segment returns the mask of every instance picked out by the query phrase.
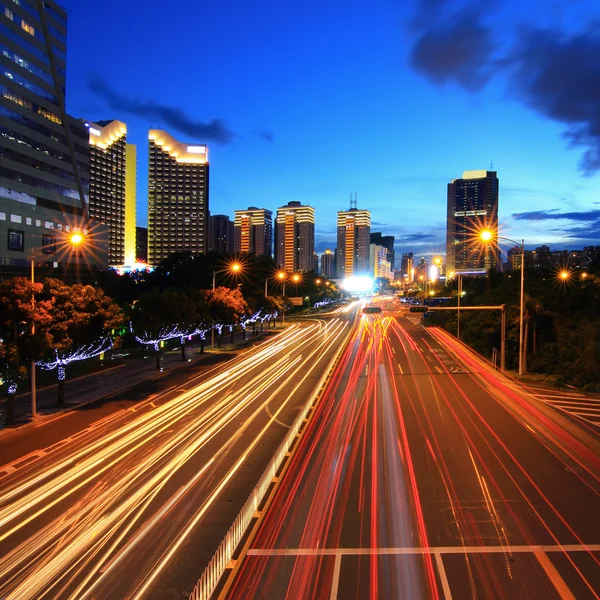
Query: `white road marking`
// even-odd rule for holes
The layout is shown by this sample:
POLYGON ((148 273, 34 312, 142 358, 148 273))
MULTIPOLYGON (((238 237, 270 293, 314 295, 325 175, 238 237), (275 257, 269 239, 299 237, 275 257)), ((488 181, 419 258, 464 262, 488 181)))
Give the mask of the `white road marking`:
POLYGON ((447 576, 443 562, 442 556, 439 552, 434 554, 441 582, 445 600, 452 600, 452 596, 447 576))
POLYGON ((330 600, 337 600, 340 575, 342 554, 336 555, 335 560, 331 591, 330 596, 330 600))
POLYGON ((545 552, 539 550, 534 552, 535 555, 546 574, 548 578, 552 583, 560 596, 561 600, 576 600, 575 597, 570 590, 564 580, 550 560, 545 552))
POLYGON ((377 555, 443 554, 514 553, 555 552, 600 552, 600 544, 581 545, 577 544, 567 544, 563 545, 522 545, 508 546, 504 545, 490 546, 408 547, 368 548, 257 548, 248 550, 248 555, 253 556, 328 556, 377 555))
POLYGON ((404 375, 403 369, 402 368, 400 364, 401 363, 397 363, 397 365, 399 369, 401 374, 404 375))

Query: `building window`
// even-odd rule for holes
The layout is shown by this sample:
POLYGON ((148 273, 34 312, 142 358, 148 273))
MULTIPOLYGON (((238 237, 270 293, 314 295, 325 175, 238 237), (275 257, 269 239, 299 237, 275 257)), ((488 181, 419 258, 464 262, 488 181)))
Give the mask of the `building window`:
POLYGON ((45 224, 45 228, 48 229, 54 229, 54 224, 55 223, 46 221, 45 224))
POLYGON ((10 220, 12 223, 16 223, 21 224, 22 222, 22 217, 19 215, 17 215, 11 214, 10 220))
POLYGON ((31 226, 32 224, 32 219, 28 217, 26 217, 26 225, 27 225, 31 226))
POLYGON ((41 220, 37 219, 35 221, 35 226, 37 227, 41 227, 41 220))
POLYGON ((11 10, 6 7, 5 10, 5 16, 12 21, 13 19, 14 21, 14 14, 11 10))
POLYGON ((8 229, 8 250, 15 251, 24 251, 24 232, 22 231, 8 229))
POLYGON ((4 212, 0 212, 0 220, 6 220, 6 213, 4 212))
POLYGON ((56 239, 54 236, 42 235, 42 252, 45 254, 54 254, 56 251, 56 239))
POLYGON ((21 26, 23 30, 30 34, 30 35, 35 36, 35 28, 23 20, 21 22, 21 26))

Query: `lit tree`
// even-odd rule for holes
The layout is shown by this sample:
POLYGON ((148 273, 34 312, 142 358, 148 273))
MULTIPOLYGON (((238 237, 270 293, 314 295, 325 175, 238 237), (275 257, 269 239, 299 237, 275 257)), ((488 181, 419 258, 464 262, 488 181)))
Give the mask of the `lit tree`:
POLYGON ((238 323, 242 317, 246 315, 249 311, 248 305, 239 289, 230 289, 226 287, 217 287, 214 292, 211 290, 202 291, 205 298, 210 318, 218 332, 218 342, 220 346, 220 342, 222 327, 225 325, 238 323))
POLYGON ((14 423, 15 398, 19 385, 27 376, 27 363, 40 357, 45 339, 45 326, 51 321, 47 310, 49 302, 41 302, 36 297, 43 287, 40 283, 33 284, 26 278, 18 277, 0 282, 0 370, 3 380, 7 386, 6 424, 14 423), (35 324, 35 335, 32 333, 35 324))
POLYGON ((58 387, 57 405, 64 405, 64 390, 67 365, 73 362, 89 359, 113 348, 112 330, 120 326, 125 320, 123 312, 103 291, 92 286, 78 284, 70 286, 56 279, 46 279, 40 297, 44 301, 49 303, 48 312, 51 319, 45 329, 47 345, 50 349, 50 356, 38 363, 42 369, 49 370, 57 369, 58 387))
POLYGON ((155 289, 141 296, 134 306, 131 321, 131 329, 137 341, 146 345, 152 345, 155 351, 157 371, 161 369, 161 343, 170 339, 179 338, 181 344, 182 360, 185 360, 185 339, 190 336, 199 334, 203 341, 203 334, 207 328, 206 323, 207 308, 204 295, 200 291, 188 288, 183 290, 173 289, 162 291, 155 289))

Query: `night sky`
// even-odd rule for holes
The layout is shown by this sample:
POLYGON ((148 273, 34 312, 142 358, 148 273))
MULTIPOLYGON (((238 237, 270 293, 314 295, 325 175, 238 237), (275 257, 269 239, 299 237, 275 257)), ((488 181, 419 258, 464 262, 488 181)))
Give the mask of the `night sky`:
POLYGON ((115 118, 128 124, 128 141, 138 144, 138 225, 147 225, 147 129, 163 128, 183 142, 208 143, 211 167, 210 212, 229 214, 252 205, 273 210, 293 199, 316 208, 316 251, 335 247, 336 211, 348 208, 350 194, 357 194, 358 206, 372 212, 372 230, 396 236, 396 249, 426 256, 445 251, 446 184, 468 170, 495 168, 500 180, 500 221, 503 235, 524 240, 529 248, 548 242, 554 250, 600 244, 600 3, 595 0, 516 0, 473 2, 442 0, 317 0, 248 2, 220 0, 139 1, 133 0, 62 0, 69 12, 67 110, 74 116, 92 120, 115 118))

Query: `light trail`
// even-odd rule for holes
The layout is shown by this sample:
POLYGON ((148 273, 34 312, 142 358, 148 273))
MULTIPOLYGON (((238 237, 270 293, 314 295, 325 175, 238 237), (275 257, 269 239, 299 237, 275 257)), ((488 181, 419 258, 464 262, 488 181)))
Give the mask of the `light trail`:
POLYGON ((598 599, 599 547, 579 518, 578 509, 561 502, 568 492, 576 503, 583 493, 590 507, 600 494, 600 455, 597 437, 549 408, 530 399, 444 333, 402 325, 398 320, 363 315, 348 347, 256 531, 249 549, 220 598, 240 600, 248 598, 277 599, 357 598, 370 600, 400 598, 473 598, 552 597, 552 589, 562 597, 576 597, 568 587, 574 582, 591 597, 598 599), (541 547, 564 561, 560 572, 541 547), (554 478, 565 481, 576 491, 557 489, 554 478), (441 555, 456 555, 452 568, 445 566, 441 555), (463 588, 456 594, 456 569, 460 570, 463 588), (541 464, 527 458, 530 450, 543 458, 541 464), (517 561, 514 553, 531 555, 517 561))
POLYGON ((253 352, 242 355, 193 388, 158 406, 147 404, 142 411, 122 416, 132 419, 124 424, 111 419, 90 429, 90 433, 27 466, 3 477, 0 495, 0 541, 4 548, 0 560, 0 598, 23 599, 105 597, 139 550, 151 538, 152 554, 160 557, 133 577, 128 594, 142 597, 175 557, 185 537, 197 527, 262 439, 272 423, 306 382, 314 376, 321 357, 342 340, 350 323, 334 318, 328 322, 316 321, 304 327, 293 326, 253 352), (171 526, 170 521, 181 514, 187 515, 178 528, 171 526), (225 470, 221 466, 231 453, 237 458, 225 470), (278 405, 269 419, 266 408, 277 399, 278 405), (193 498, 203 498, 196 506, 193 498), (257 434, 250 433, 258 423, 257 434))

